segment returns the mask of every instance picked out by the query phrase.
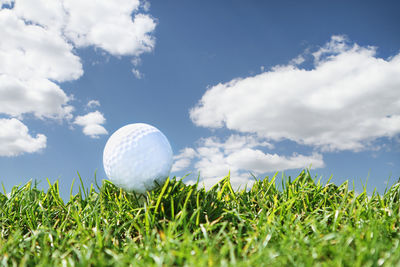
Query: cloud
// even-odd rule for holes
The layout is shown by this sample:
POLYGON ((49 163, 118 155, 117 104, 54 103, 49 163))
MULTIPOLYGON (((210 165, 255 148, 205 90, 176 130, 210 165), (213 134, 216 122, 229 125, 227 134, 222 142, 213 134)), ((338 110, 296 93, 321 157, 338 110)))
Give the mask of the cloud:
POLYGON ((364 47, 351 43, 343 36, 332 36, 330 41, 311 55, 314 59, 312 69, 301 68, 295 64, 302 63, 302 57, 297 58, 287 65, 273 67, 271 70, 251 77, 234 79, 226 83, 221 83, 209 88, 195 107, 190 110, 190 117, 197 126, 213 128, 226 128, 243 133, 253 133, 270 141, 276 141, 287 139, 303 145, 308 145, 323 151, 335 151, 346 150, 357 151, 369 148, 372 142, 378 138, 385 137, 392 138, 400 133, 400 53, 388 59, 376 57, 376 47, 364 47))
POLYGON ((76 0, 63 0, 64 6, 68 14, 66 21, 65 33, 68 38, 74 42, 77 47, 84 47, 93 45, 103 49, 113 55, 119 56, 122 55, 129 55, 138 56, 143 53, 152 51, 155 44, 155 40, 151 34, 154 30, 156 26, 155 20, 148 14, 136 13, 132 21, 131 14, 137 12, 140 5, 140 0, 134 0, 129 1, 121 0, 116 1, 102 0, 88 0, 84 1, 76 0))
POLYGON ((68 104, 70 97, 66 95, 64 91, 56 84, 47 79, 34 78, 27 80, 22 80, 7 74, 0 74, 0 113, 6 114, 13 117, 19 117, 24 114, 31 113, 40 118, 64 119, 62 118, 70 119, 72 116, 73 107, 68 104))
POLYGON ((178 155, 174 156, 174 164, 173 164, 171 172, 175 172, 183 170, 187 168, 191 163, 191 161, 196 155, 197 154, 193 148, 183 148, 178 155))
POLYGON ((60 33, 66 22, 67 15, 66 11, 63 6, 63 1, 57 0, 59 1, 35 0, 17 0, 14 2, 14 6, 11 11, 20 18, 22 18, 24 21, 31 22, 36 25, 51 31, 60 33))
POLYGON ((143 78, 143 74, 137 69, 133 68, 132 71, 133 75, 138 79, 139 79, 143 78))
POLYGON ((273 154, 264 152, 263 150, 272 148, 271 144, 255 136, 245 135, 232 135, 223 141, 216 137, 212 137, 200 139, 196 148, 186 148, 180 151, 180 153, 174 157, 175 162, 172 171, 181 171, 186 169, 192 165, 196 172, 200 172, 201 182, 208 188, 224 177, 230 172, 232 185, 233 183, 237 189, 240 185, 242 189, 245 184, 250 185, 254 182, 250 173, 257 175, 263 174, 269 172, 281 171, 291 169, 299 169, 308 167, 315 168, 325 167, 322 155, 318 153, 314 153, 310 155, 305 155, 293 154, 290 156, 284 156, 273 153, 273 154))
POLYGON ((81 76, 83 72, 79 57, 72 53, 73 47, 66 42, 62 36, 37 25, 30 24, 26 24, 24 20, 18 17, 13 10, 3 9, 0 12, 0 36, 2 36, 0 43, 0 113, 19 118, 22 114, 31 113, 40 118, 70 118, 73 108, 68 104, 69 98, 65 93, 55 82, 60 82, 77 79, 81 76))
MULTIPOLYGON (((22 120, 26 114, 32 114, 36 117, 42 119, 72 120, 74 108, 71 103, 73 97, 69 95, 59 86, 62 82, 78 80, 83 74, 81 59, 76 54, 76 49, 90 46, 102 49, 103 54, 118 56, 132 56, 134 62, 140 63, 140 55, 153 50, 155 43, 155 39, 152 34, 156 26, 156 21, 149 14, 145 14, 149 5, 138 0, 120 0, 116 1, 100 0, 88 0, 84 1, 72 0, 49 1, 45 0, 24 0, 10 1, 2 0, 0 6, 0 114, 22 120)), ((92 123, 84 126, 84 132, 92 137, 107 133, 101 123, 92 123)), ((79 116, 74 122, 80 122, 84 116, 79 116)), ((89 106, 94 107, 98 105, 94 100, 89 106)), ((137 69, 137 74, 143 75, 137 69)))
POLYGON ((289 157, 281 156, 277 154, 264 153, 260 148, 265 148, 262 142, 256 143, 244 142, 239 145, 232 148, 229 141, 234 138, 231 136, 224 142, 215 137, 203 139, 197 149, 198 156, 199 160, 195 164, 196 169, 200 171, 205 177, 224 177, 229 169, 233 174, 243 172, 251 172, 257 174, 269 172, 303 168, 307 167, 311 164, 315 168, 319 168, 324 166, 322 155, 316 153, 310 156, 294 154, 289 157))
MULTIPOLYGON (((36 25, 50 32, 63 35, 68 40, 72 41, 76 48, 82 47, 93 46, 101 48, 111 54, 117 56, 139 56, 143 53, 152 51, 155 44, 155 40, 152 34, 156 26, 156 21, 148 14, 141 13, 139 9, 141 2, 138 0, 118 0, 114 1, 102 0, 87 0, 83 1, 77 0, 48 1, 44 0, 17 0, 15 4, 14 8, 8 11, 12 13, 16 16, 26 21, 32 22, 36 25)), ((145 1, 142 7, 148 7, 145 1)), ((143 8, 146 13, 149 9, 143 8)))
POLYGON ((45 148, 47 139, 45 135, 41 134, 37 134, 36 137, 29 135, 28 131, 28 127, 20 121, 14 118, 10 119, 0 119, 0 156, 8 156, 6 157, 16 156, 20 155, 24 153, 32 153, 37 152, 45 148))
POLYGON ((300 155, 295 153, 289 157, 283 156, 276 154, 269 154, 256 149, 245 148, 238 151, 236 151, 226 157, 226 160, 230 165, 235 166, 240 169, 243 169, 257 173, 264 173, 268 172, 281 171, 289 169, 294 169, 305 168, 309 166, 313 166, 315 168, 319 168, 324 167, 323 159, 321 154, 315 153, 310 156, 300 155))
POLYGON ((97 100, 90 100, 89 102, 88 100, 87 107, 92 108, 98 107, 100 106, 100 102, 97 100))
POLYGON ((17 15, 18 13, 11 9, 0 9, 0 34, 2 37, 0 43, 0 73, 11 75, 21 80, 26 80, 34 78, 50 79, 59 82, 61 82, 78 79, 83 73, 82 66, 79 57, 73 54, 73 46, 67 42, 61 33, 35 24, 27 23, 24 18, 17 15))
POLYGON ((135 57, 131 59, 131 64, 132 62, 133 66, 137 67, 138 66, 141 64, 141 60, 140 57, 135 57))
MULTIPOLYGON (((11 77, 29 85, 30 80, 46 79, 50 82, 61 82, 75 80, 82 76, 83 72, 82 65, 78 56, 73 53, 74 47, 68 40, 72 41, 75 47, 93 46, 101 48, 113 55, 122 56, 134 56, 133 62, 140 62, 139 56, 143 53, 152 51, 156 42, 152 34, 156 25, 155 20, 146 14, 136 13, 140 4, 139 0, 124 1, 90 0, 84 1, 66 0, 62 1, 28 0, 18 0, 12 9, 5 8, 0 10, 0 35, 2 39, 0 43, 0 74, 4 75, 3 80, 11 77), (133 20, 130 14, 134 13, 133 20)), ((48 95, 41 95, 37 98, 44 98, 48 95)))
POLYGON ((103 114, 98 111, 94 111, 87 114, 83 116, 77 116, 75 119, 74 123, 83 127, 83 132, 84 134, 89 136, 92 138, 97 138, 100 136, 98 135, 103 135, 108 134, 108 131, 101 125, 105 123, 105 121, 106 121, 103 115, 103 114))

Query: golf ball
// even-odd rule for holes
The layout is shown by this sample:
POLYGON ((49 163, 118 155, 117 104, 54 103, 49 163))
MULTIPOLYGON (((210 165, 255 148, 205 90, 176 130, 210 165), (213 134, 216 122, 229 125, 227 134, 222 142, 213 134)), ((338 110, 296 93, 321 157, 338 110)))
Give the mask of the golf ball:
POLYGON ((173 160, 173 153, 168 140, 163 133, 156 128, 150 125, 142 123, 137 123, 124 126, 112 134, 106 143, 103 154, 103 164, 105 172, 110 181, 119 186, 127 190, 143 193, 156 187, 158 182, 159 186, 164 183, 170 172, 173 160))

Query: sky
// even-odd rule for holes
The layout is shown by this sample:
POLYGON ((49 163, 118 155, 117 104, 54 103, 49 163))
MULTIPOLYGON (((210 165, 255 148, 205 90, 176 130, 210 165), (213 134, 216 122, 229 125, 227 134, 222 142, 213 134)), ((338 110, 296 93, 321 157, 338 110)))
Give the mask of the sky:
POLYGON ((126 124, 142 122, 153 125, 162 131, 170 141, 174 154, 171 176, 189 175, 184 181, 191 184, 197 180, 208 188, 229 173, 234 188, 250 187, 254 180, 279 172, 279 176, 296 176, 303 168, 309 168, 313 176, 339 184, 348 179, 360 192, 365 184, 371 193, 374 189, 381 193, 400 178, 400 22, 398 1, 285 1, 238 0, 221 1, 57 0, 0 0, 0 180, 8 193, 13 186, 36 180, 41 188, 47 188, 47 179, 53 183, 58 179, 62 196, 68 198, 73 179, 78 180, 78 171, 86 186, 106 178, 102 162, 103 149, 111 134, 126 124))

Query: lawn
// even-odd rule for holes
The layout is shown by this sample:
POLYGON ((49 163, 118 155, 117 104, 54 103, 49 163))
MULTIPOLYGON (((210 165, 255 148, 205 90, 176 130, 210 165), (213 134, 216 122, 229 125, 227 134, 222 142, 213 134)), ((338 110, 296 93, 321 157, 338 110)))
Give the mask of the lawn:
POLYGON ((305 170, 295 178, 287 177, 279 186, 274 177, 256 181, 250 190, 235 191, 231 188, 228 175, 208 192, 193 185, 186 185, 180 180, 172 179, 146 195, 136 195, 118 188, 106 180, 102 185, 84 189, 82 184, 77 194, 71 196, 67 204, 60 198, 58 183, 50 184, 47 192, 39 189, 31 182, 23 186, 13 188, 11 194, 0 193, 0 266, 7 266, 111 266, 317 266, 400 266, 400 183, 396 183, 381 195, 375 193, 368 195, 365 190, 358 195, 347 182, 340 185, 322 183, 305 170))

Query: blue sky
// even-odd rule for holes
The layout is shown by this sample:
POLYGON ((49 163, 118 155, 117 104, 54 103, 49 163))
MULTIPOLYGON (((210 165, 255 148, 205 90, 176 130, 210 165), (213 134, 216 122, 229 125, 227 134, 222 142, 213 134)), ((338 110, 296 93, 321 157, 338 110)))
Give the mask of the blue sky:
POLYGON ((260 178, 278 171, 294 176, 303 168, 311 165, 311 172, 326 179, 333 175, 333 182, 340 183, 347 179, 354 180, 358 191, 368 178, 368 189, 383 192, 389 179, 391 184, 400 177, 400 21, 398 14, 400 4, 396 1, 256 1, 147 1, 130 0, 112 1, 83 1, 68 0, 49 2, 37 0, 0 0, 0 140, 0 180, 9 191, 12 186, 37 178, 47 188, 46 178, 53 182, 59 180, 63 197, 68 196, 71 184, 79 171, 86 185, 93 183, 96 170, 99 180, 105 178, 102 162, 102 152, 108 137, 119 128, 129 123, 144 122, 157 126, 168 138, 176 155, 172 174, 178 176, 193 172, 185 181, 192 182, 199 172, 203 183, 208 187, 230 171, 235 186, 251 185, 250 172, 260 178))

